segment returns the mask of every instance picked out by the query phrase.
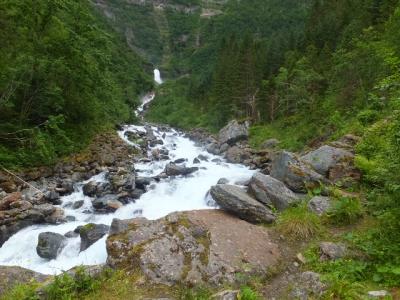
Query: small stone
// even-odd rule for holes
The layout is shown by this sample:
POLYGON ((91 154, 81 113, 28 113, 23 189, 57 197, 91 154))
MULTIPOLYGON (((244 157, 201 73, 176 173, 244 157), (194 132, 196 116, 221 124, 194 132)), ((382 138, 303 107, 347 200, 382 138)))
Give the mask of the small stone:
POLYGON ((216 300, 237 300, 239 296, 240 291, 238 290, 227 290, 220 292, 213 295, 212 295, 211 299, 216 300))
POLYGON ((322 254, 320 259, 323 260, 335 260, 341 258, 345 255, 346 251, 346 246, 343 244, 338 244, 330 242, 321 242, 320 245, 321 254, 322 254))
POLYGON ((65 217, 66 221, 71 222, 76 221, 76 217, 71 215, 69 215, 65 217))
POLYGON ((297 261, 301 263, 302 264, 306 264, 307 260, 306 259, 303 255, 302 253, 298 253, 296 256, 297 261))
POLYGON ((89 196, 91 197, 95 195, 97 190, 97 183, 95 181, 91 181, 89 182, 83 186, 83 191, 84 195, 89 196))
POLYGON ((71 238, 78 237, 79 235, 79 233, 77 233, 74 231, 70 231, 66 233, 63 235, 67 238, 71 238))
POLYGON ((184 158, 179 158, 181 159, 177 159, 173 162, 176 164, 180 164, 186 162, 186 159, 184 158))
POLYGON ((83 206, 84 202, 84 200, 77 200, 79 201, 75 201, 72 206, 73 209, 77 209, 83 206))
POLYGON ((269 139, 265 141, 261 144, 261 148, 264 149, 271 149, 276 148, 279 143, 280 143, 279 140, 275 139, 276 138, 272 138, 270 139, 269 139))
POLYGON ((202 161, 208 161, 208 157, 205 155, 201 154, 197 156, 198 159, 202 161))
POLYGON ((229 180, 225 178, 222 178, 218 180, 217 184, 228 184, 229 182, 229 180))
POLYGON ((320 216, 327 212, 331 207, 332 205, 330 197, 316 196, 309 201, 308 205, 308 209, 316 214, 320 216))
POLYGON ((391 294, 388 291, 384 290, 379 290, 377 291, 369 291, 368 294, 369 296, 377 298, 388 296, 391 294))

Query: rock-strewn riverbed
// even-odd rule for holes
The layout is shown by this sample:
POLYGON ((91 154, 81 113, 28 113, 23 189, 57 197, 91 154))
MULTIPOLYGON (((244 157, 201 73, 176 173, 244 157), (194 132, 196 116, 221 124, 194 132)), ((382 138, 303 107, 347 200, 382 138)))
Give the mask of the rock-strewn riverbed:
MULTIPOLYGON (((353 147, 358 138, 349 135, 336 142, 321 147, 302 156, 275 149, 277 141, 265 143, 268 148, 253 150, 247 144, 247 124, 233 121, 215 137, 199 129, 186 134, 163 125, 121 126, 117 135, 112 133, 99 136, 86 152, 54 167, 31 170, 18 175, 23 181, 9 174, 0 175, 0 238, 3 245, 0 249, 0 265, 15 265, 48 274, 55 274, 81 264, 106 264, 115 268, 140 270, 148 280, 169 285, 180 283, 193 285, 198 283, 215 284, 234 282, 236 273, 267 274, 268 269, 278 267, 286 255, 278 239, 271 240, 268 229, 253 224, 274 222, 278 213, 302 200, 306 191, 322 183, 346 186, 359 179, 359 173, 353 165, 353 147), (226 212, 209 210, 218 207, 226 212)), ((329 197, 321 197, 310 202, 310 210, 319 214, 329 206, 329 197)), ((4 268, 3 277, 8 269, 12 279, 19 269, 4 268)), ((31 273, 33 277, 42 278, 40 274, 31 273)))

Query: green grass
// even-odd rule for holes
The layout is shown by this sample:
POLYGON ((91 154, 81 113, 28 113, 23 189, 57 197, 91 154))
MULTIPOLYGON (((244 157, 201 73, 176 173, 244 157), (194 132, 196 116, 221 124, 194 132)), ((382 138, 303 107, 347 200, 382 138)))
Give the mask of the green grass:
POLYGON ((359 199, 358 198, 342 197, 333 201, 332 207, 327 213, 327 218, 330 223, 338 225, 346 225, 353 224, 359 220, 363 215, 363 209, 359 199))
POLYGON ((260 300, 262 299, 260 295, 255 291, 251 288, 246 286, 244 287, 242 287, 240 291, 240 299, 243 300, 260 300))
POLYGON ((278 217, 277 224, 277 229, 285 236, 292 240, 306 240, 314 237, 321 233, 323 228, 321 222, 320 218, 315 214, 309 211, 307 207, 307 203, 305 200, 304 202, 295 207, 291 207, 286 210, 278 217))
POLYGON ((39 298, 36 293, 36 290, 39 285, 37 282, 32 282, 29 284, 19 284, 15 286, 9 291, 8 291, 0 297, 1 300, 39 300, 39 298))
MULTIPOLYGON (((167 298, 185 300, 205 300, 212 299, 212 294, 219 292, 215 288, 207 286, 198 286, 190 287, 182 285, 168 286, 145 281, 143 275, 139 272, 128 274, 124 271, 120 270, 106 270, 101 274, 94 278, 84 271, 84 268, 77 268, 76 275, 72 276, 65 273, 55 277, 52 283, 45 285, 33 281, 27 284, 23 284, 17 285, 1 297, 0 300, 37 300, 41 299, 50 300, 70 300, 75 299, 98 300, 122 300, 129 299, 136 300, 147 298, 167 298), (39 296, 38 291, 41 291, 39 296)), ((240 300, 257 300, 262 299, 256 291, 255 288, 245 284, 240 291, 240 300)), ((230 289, 236 289, 225 285, 223 290, 230 289)))

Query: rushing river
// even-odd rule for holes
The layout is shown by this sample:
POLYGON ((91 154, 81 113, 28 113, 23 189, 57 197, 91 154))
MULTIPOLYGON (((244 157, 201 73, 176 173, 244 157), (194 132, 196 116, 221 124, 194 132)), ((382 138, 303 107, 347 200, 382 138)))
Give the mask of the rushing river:
MULTIPOLYGON (((84 251, 80 252, 80 237, 69 238, 66 245, 56 259, 48 260, 39 257, 36 252, 36 247, 39 233, 48 231, 63 234, 73 230, 78 226, 93 223, 110 225, 113 218, 126 219, 142 216, 151 219, 156 219, 176 211, 204 209, 209 209, 212 202, 208 195, 209 188, 221 178, 226 178, 231 183, 237 183, 249 179, 254 172, 242 165, 226 163, 221 157, 210 154, 180 133, 172 129, 161 129, 153 126, 154 135, 159 139, 163 140, 164 145, 158 145, 153 148, 164 147, 169 150, 170 160, 135 163, 135 168, 139 176, 149 177, 157 175, 163 171, 167 163, 182 158, 187 159, 187 167, 196 166, 200 168, 197 172, 185 177, 180 176, 163 179, 155 183, 136 202, 125 205, 113 213, 105 214, 92 213, 91 198, 83 194, 82 188, 85 181, 75 185, 75 192, 70 195, 62 197, 62 207, 66 215, 75 217, 75 221, 71 221, 60 225, 37 225, 26 228, 13 235, 0 249, 0 265, 19 266, 46 274, 58 274, 77 265, 90 265, 104 263, 107 257, 105 243, 107 236, 105 236, 84 251), (193 165, 193 160, 200 154, 207 156, 209 161, 203 161, 199 164, 193 165), (84 200, 84 205, 78 209, 73 209, 70 204, 80 200, 84 200)), ((118 133, 122 139, 131 144, 123 134, 127 131, 145 131, 144 126, 127 125, 118 133)), ((106 181, 106 174, 102 173, 93 177, 86 182, 94 180, 99 182, 106 181)), ((155 72, 155 80, 162 79, 155 72)), ((148 97, 141 102, 148 101, 148 97)))

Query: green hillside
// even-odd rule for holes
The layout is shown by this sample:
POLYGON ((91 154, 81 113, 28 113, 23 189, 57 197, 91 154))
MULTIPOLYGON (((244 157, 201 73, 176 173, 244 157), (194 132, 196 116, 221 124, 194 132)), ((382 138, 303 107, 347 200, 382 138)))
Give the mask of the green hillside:
POLYGON ((106 25, 102 16, 96 13, 89 1, 14 1, 2 0, 0 7, 0 36, 2 43, 0 51, 0 164, 14 168, 40 164, 49 164, 59 157, 80 149, 92 135, 108 126, 132 118, 131 113, 137 102, 138 94, 151 88, 151 78, 145 75, 143 61, 126 46, 125 42, 106 25))

